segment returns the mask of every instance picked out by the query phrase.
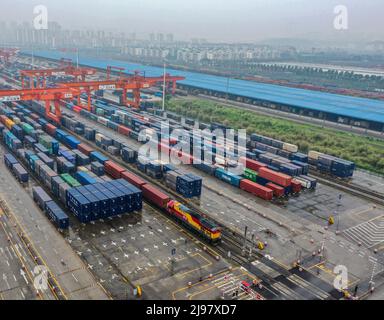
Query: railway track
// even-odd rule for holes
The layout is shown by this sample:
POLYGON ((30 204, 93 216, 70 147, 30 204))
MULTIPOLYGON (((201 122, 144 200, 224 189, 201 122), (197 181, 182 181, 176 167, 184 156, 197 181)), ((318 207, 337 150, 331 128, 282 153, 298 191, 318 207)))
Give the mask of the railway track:
POLYGON ((384 194, 379 193, 372 190, 368 190, 358 185, 344 181, 340 179, 333 177, 329 176, 325 176, 317 171, 311 170, 309 176, 317 179, 321 183, 350 194, 354 195, 372 202, 381 206, 384 206, 384 194), (332 179, 336 181, 332 181, 332 179))

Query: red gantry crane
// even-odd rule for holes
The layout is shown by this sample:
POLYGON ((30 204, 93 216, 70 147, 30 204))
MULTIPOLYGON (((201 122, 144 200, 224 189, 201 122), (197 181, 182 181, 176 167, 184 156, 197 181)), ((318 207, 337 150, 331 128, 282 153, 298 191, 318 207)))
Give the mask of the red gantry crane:
MULTIPOLYGON (((167 84, 172 83, 173 88, 172 93, 173 95, 176 88, 176 81, 183 80, 186 78, 179 76, 172 76, 167 73, 165 76, 153 77, 147 77, 139 75, 139 71, 135 71, 132 76, 123 77, 122 74, 124 68, 111 66, 107 66, 107 80, 103 80, 86 82, 58 83, 59 86, 66 86, 66 87, 79 89, 81 93, 86 93, 88 98, 86 109, 89 111, 91 110, 91 92, 98 90, 122 90, 122 104, 126 106, 131 106, 135 108, 139 108, 141 99, 140 94, 140 90, 144 88, 148 88, 157 84, 165 82, 167 84), (111 74, 114 69, 118 72, 118 79, 111 79, 111 74), (127 100, 127 90, 132 90, 133 100, 127 100)), ((80 95, 78 101, 78 105, 81 106, 80 95)))
POLYGON ((73 76, 75 79, 75 81, 82 81, 84 82, 87 75, 94 75, 96 72, 96 70, 91 68, 77 67, 73 66, 72 61, 67 59, 61 59, 61 63, 58 68, 50 69, 36 69, 20 70, 22 88, 25 88, 25 78, 28 77, 29 79, 29 88, 35 88, 34 81, 36 78, 36 88, 46 88, 46 81, 47 77, 52 76, 73 76))
POLYGON ((45 102, 45 106, 46 116, 59 124, 61 117, 60 100, 72 99, 76 97, 80 96, 80 91, 72 88, 66 88, 62 87, 60 88, 25 89, 15 90, 0 90, 0 102, 19 101, 28 101, 32 100, 43 101, 45 102), (51 104, 53 101, 53 110, 51 104))
MULTIPOLYGON (((164 83, 164 79, 167 87, 168 87, 171 82, 172 84, 172 95, 174 95, 176 90, 176 85, 177 81, 185 80, 185 77, 179 76, 172 76, 168 73, 165 74, 165 78, 164 75, 163 75, 156 77, 148 77, 144 75, 140 75, 140 71, 139 70, 135 70, 132 75, 126 75, 127 79, 129 79, 132 81, 140 82, 144 82, 148 83, 150 87, 164 83)), ((114 70, 118 71, 119 78, 123 77, 122 76, 122 72, 126 69, 119 67, 111 66, 107 66, 107 79, 110 79, 111 72, 114 70)))
MULTIPOLYGON (((149 88, 150 84, 144 81, 132 81, 128 79, 117 79, 115 80, 108 80, 92 81, 84 82, 62 83, 57 84, 61 87, 65 87, 69 88, 78 89, 82 93, 86 93, 88 98, 86 108, 89 112, 91 109, 91 92, 98 90, 123 90, 122 99, 122 104, 127 106, 131 106, 135 108, 139 108, 140 104, 140 90, 144 88, 149 88), (133 95, 133 100, 127 100, 127 91, 132 89, 133 95)), ((80 96, 78 98, 78 104, 81 105, 80 96)))
POLYGON ((164 75, 156 77, 149 77, 140 75, 140 71, 135 71, 133 75, 127 77, 132 80, 135 81, 143 81, 148 82, 150 86, 154 86, 159 84, 163 84, 165 79, 165 83, 167 87, 171 82, 172 84, 172 95, 174 95, 176 90, 176 85, 177 81, 185 80, 185 77, 179 76, 172 76, 168 73, 166 73, 164 78, 164 75))

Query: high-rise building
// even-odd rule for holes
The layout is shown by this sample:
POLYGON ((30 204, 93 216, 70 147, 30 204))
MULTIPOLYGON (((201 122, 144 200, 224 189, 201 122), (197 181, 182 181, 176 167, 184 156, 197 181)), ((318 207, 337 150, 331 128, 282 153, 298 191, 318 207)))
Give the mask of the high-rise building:
POLYGON ((166 40, 166 41, 170 43, 171 42, 173 42, 174 38, 173 34, 169 33, 168 35, 167 33, 166 40))
POLYGON ((162 33, 158 33, 157 36, 157 41, 160 42, 164 42, 164 34, 162 33))

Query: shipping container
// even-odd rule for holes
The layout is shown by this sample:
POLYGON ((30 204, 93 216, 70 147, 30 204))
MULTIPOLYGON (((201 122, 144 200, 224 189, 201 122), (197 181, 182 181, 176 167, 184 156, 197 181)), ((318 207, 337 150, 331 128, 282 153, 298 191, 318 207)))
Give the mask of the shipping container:
POLYGON ((78 150, 85 154, 85 155, 89 156, 92 151, 94 151, 93 148, 88 145, 84 143, 82 143, 77 146, 78 150))
POLYGON ((82 171, 77 171, 75 175, 75 179, 81 183, 83 185, 85 185, 94 184, 98 182, 87 173, 82 171))
POLYGON ((109 160, 104 162, 105 172, 112 176, 113 178, 117 179, 121 178, 121 173, 127 170, 112 161, 109 160))
POLYGON ((45 205, 45 211, 47 215, 59 229, 67 229, 69 226, 69 219, 68 217, 60 207, 53 201, 47 201, 45 205))
POLYGON ((242 157, 241 159, 240 157, 240 163, 244 164, 245 163, 246 168, 253 170, 257 172, 260 168, 264 167, 268 166, 267 165, 258 161, 242 157))
POLYGON ((104 175, 105 171, 104 169, 104 165, 101 163, 96 161, 91 163, 91 170, 95 175, 100 176, 104 175))
POLYGON ((269 182, 265 184, 266 187, 272 190, 274 195, 276 198, 280 198, 280 197, 284 196, 285 192, 284 188, 271 182, 269 182))
POLYGON ((242 179, 241 177, 231 173, 221 168, 217 168, 215 171, 215 176, 221 180, 231 184, 232 185, 238 187, 240 186, 240 183, 242 179))
POLYGON ((27 183, 29 179, 29 177, 28 172, 20 165, 22 164, 17 163, 13 165, 12 170, 12 171, 17 178, 21 183, 27 183))
POLYGON ((258 172, 259 176, 272 182, 284 187, 286 187, 290 186, 292 179, 293 178, 289 176, 269 169, 264 167, 265 168, 260 168, 258 172))
POLYGON ((143 196, 146 200, 157 206, 161 208, 166 208, 167 204, 170 200, 169 196, 166 195, 156 188, 148 184, 146 184, 141 187, 143 196))
POLYGON ((302 189, 302 184, 299 182, 295 180, 292 180, 291 184, 292 188, 292 192, 295 193, 299 193, 302 189))
POLYGON ((140 189, 143 188, 141 187, 147 183, 139 177, 130 172, 126 171, 125 171, 121 173, 121 178, 124 179, 133 185, 140 189))
POLYGON ((6 166, 10 169, 12 169, 13 165, 17 164, 18 162, 16 158, 11 154, 7 153, 8 154, 4 154, 4 161, 6 166))
POLYGON ((97 161, 103 164, 107 161, 110 160, 102 154, 96 151, 94 151, 90 153, 91 162, 92 161, 97 161))
POLYGON ((32 189, 33 199, 44 212, 45 208, 45 204, 49 201, 53 201, 52 200, 48 194, 40 187, 32 187, 32 189))
POLYGON ((265 200, 272 200, 273 196, 273 191, 270 189, 254 182, 247 179, 243 179, 240 181, 239 188, 243 190, 253 194, 265 200))

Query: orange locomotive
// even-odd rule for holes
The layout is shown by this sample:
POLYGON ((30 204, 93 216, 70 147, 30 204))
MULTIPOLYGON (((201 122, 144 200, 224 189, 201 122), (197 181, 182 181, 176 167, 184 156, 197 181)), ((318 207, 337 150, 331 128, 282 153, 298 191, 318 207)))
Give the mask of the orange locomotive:
POLYGON ((197 212, 189 208, 177 201, 172 200, 167 203, 167 211, 179 221, 186 226, 194 230, 200 235, 209 241, 214 243, 221 241, 221 232, 220 228, 211 221, 207 219, 202 216, 197 212))

